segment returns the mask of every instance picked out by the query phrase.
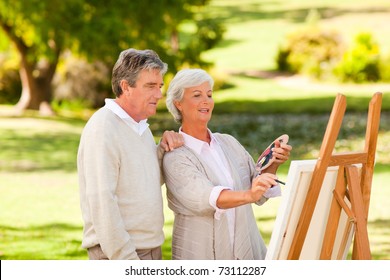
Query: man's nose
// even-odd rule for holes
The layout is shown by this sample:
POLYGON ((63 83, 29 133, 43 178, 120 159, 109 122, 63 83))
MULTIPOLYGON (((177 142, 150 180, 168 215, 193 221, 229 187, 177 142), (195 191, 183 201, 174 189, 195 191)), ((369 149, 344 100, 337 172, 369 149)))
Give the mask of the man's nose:
POLYGON ((162 96, 162 91, 159 87, 157 90, 156 88, 155 95, 154 93, 155 98, 161 99, 163 95, 162 96))

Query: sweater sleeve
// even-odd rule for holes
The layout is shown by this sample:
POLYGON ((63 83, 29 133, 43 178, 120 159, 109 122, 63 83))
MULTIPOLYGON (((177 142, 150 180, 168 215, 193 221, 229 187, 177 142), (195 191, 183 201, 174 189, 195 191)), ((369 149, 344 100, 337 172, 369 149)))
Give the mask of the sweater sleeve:
POLYGON ((163 169, 168 191, 168 202, 171 209, 177 213, 189 215, 214 215, 215 210, 209 203, 210 194, 214 186, 212 182, 207 177, 200 163, 196 163, 196 159, 190 156, 185 152, 185 148, 179 148, 165 154, 163 160, 163 169))
POLYGON ((86 190, 86 198, 90 208, 90 215, 98 241, 105 255, 110 259, 138 259, 134 244, 125 228, 117 202, 116 191, 119 173, 120 157, 118 146, 121 143, 116 143, 106 128, 102 125, 94 128, 89 131, 84 140, 82 158, 81 158, 86 190))

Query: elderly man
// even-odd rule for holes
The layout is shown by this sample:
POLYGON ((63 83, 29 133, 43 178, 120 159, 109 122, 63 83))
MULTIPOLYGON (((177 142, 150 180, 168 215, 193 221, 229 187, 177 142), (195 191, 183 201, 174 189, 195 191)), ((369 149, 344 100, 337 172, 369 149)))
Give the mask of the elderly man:
POLYGON ((164 240, 163 227, 163 209, 161 189, 162 180, 160 165, 163 154, 184 144, 182 136, 172 131, 165 131, 158 147, 147 124, 147 118, 155 114, 158 102, 162 97, 163 76, 167 70, 167 66, 154 51, 129 49, 121 53, 113 69, 112 78, 112 87, 116 99, 106 99, 106 104, 95 113, 86 124, 81 137, 78 154, 78 167, 80 190, 80 201, 84 225, 82 247, 88 249, 89 259, 162 259, 161 246, 164 240))

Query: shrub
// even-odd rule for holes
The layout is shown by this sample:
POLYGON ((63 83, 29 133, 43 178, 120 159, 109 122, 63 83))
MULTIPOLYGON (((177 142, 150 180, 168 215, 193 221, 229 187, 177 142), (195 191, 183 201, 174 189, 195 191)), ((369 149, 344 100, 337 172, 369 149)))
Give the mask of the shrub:
POLYGON ((341 61, 335 68, 334 71, 336 75, 342 82, 346 82, 350 81, 358 83, 380 80, 380 58, 379 45, 374 40, 371 34, 366 32, 364 33, 359 33, 355 38, 352 48, 345 52, 341 61))
POLYGON ((390 52, 388 55, 381 58, 379 66, 380 72, 380 77, 383 82, 390 82, 390 52))
POLYGON ((0 67, 1 68, 0 75, 0 103, 7 104, 13 104, 17 103, 21 95, 22 87, 20 79, 19 72, 15 69, 10 68, 6 69, 2 67, 0 67))
POLYGON ((7 104, 15 104, 19 99, 21 95, 22 87, 19 73, 18 68, 18 60, 9 52, 4 52, 0 54, 0 103, 7 104))
POLYGON ((285 46, 280 47, 276 58, 278 70, 304 74, 317 78, 320 78, 328 73, 330 73, 334 66, 333 66, 342 54, 342 48, 341 37, 336 31, 327 31, 316 28, 307 28, 288 35, 287 42, 285 46))
POLYGON ((82 104, 88 107, 98 108, 104 104, 104 99, 112 95, 110 81, 110 73, 108 67, 98 61, 91 63, 79 58, 76 58, 68 54, 63 64, 60 65, 53 82, 54 94, 54 103, 63 104, 71 103, 82 104))

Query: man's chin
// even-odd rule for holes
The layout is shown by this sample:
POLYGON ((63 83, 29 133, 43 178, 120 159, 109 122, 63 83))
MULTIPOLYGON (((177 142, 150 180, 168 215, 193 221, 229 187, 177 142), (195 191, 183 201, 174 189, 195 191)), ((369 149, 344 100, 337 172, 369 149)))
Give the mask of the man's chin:
POLYGON ((157 109, 155 108, 154 110, 152 109, 148 111, 148 115, 149 117, 155 115, 157 113, 157 109))

